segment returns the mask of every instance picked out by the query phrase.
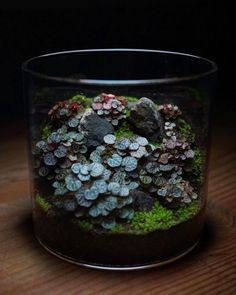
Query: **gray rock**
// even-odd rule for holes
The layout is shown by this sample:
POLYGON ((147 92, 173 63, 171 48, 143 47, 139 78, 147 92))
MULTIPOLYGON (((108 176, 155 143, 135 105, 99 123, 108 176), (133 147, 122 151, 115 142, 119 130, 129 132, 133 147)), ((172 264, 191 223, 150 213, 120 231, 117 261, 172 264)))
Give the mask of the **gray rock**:
POLYGON ((164 124, 163 119, 155 104, 150 99, 143 97, 137 103, 130 107, 130 115, 129 120, 138 134, 142 135, 149 139, 153 140, 157 140, 162 132, 163 134, 163 130, 164 124))
POLYGON ((86 144, 88 147, 93 146, 97 146, 103 143, 103 139, 105 135, 110 134, 114 132, 114 129, 112 125, 106 120, 97 115, 93 110, 87 109, 89 110, 86 110, 80 122, 80 128, 85 134, 87 138, 87 142, 86 144))
POLYGON ((136 190, 130 190, 130 196, 132 196, 133 200, 133 207, 135 210, 144 211, 148 211, 152 209, 154 202, 154 198, 152 197, 148 194, 142 191, 134 189, 136 190))

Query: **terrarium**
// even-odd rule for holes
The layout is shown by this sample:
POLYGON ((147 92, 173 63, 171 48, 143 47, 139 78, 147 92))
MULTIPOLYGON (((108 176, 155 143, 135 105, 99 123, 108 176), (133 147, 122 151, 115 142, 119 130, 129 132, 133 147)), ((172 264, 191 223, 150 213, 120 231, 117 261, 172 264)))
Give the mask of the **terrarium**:
POLYGON ((29 146, 33 216, 36 237, 42 246, 50 252, 63 259, 78 264, 97 268, 118 269, 136 269, 160 265, 174 260, 189 252, 198 243, 203 225, 206 199, 209 117, 209 108, 217 70, 214 62, 195 56, 178 53, 149 50, 112 49, 86 50, 54 53, 30 59, 23 64, 25 95, 28 108, 29 146))

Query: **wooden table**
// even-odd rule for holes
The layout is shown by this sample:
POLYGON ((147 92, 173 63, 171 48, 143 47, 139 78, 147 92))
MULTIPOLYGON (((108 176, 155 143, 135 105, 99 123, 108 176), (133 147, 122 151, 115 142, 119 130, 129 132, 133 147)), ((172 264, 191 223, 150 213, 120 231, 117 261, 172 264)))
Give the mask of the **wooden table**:
POLYGON ((30 294, 64 294, 97 294, 136 294, 179 294, 183 295, 204 294, 218 294, 223 295, 236 294, 236 186, 235 178, 236 172, 236 132, 231 127, 215 129, 212 142, 212 151, 210 165, 210 179, 206 229, 200 244, 193 252, 175 263, 160 268, 131 272, 125 272, 103 271, 84 268, 69 264, 54 257, 43 250, 34 238, 32 226, 28 182, 26 155, 26 142, 24 130, 21 123, 13 123, 6 125, 1 124, 0 165, 1 172, 0 177, 0 294, 4 295, 9 294, 25 295, 30 294))

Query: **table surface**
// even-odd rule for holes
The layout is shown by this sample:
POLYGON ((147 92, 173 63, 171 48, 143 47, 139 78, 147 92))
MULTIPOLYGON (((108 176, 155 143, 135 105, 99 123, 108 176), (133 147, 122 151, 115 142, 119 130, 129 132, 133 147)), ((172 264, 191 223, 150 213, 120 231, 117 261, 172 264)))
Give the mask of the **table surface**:
POLYGON ((19 122, 12 123, 7 125, 1 124, 0 165, 1 172, 0 177, 0 294, 15 294, 19 295, 36 294, 97 294, 162 294, 166 295, 173 294, 219 294, 223 295, 236 294, 236 213, 236 184, 235 180, 236 170, 236 132, 231 128, 219 128, 213 133, 212 144, 212 150, 210 160, 210 172, 206 228, 199 246, 190 254, 176 262, 159 268, 129 272, 122 272, 95 270, 76 266, 60 260, 43 250, 34 238, 32 226, 28 181, 26 149, 26 140, 23 125, 19 122))

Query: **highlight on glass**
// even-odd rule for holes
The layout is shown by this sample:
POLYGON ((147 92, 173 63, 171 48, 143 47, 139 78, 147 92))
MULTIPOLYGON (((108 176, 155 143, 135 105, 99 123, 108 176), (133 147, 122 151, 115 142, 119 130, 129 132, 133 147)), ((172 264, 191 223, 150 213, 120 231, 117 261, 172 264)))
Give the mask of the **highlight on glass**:
POLYGON ((26 101, 29 132, 29 155, 31 175, 31 187, 34 227, 36 236, 41 245, 50 252, 65 260, 82 265, 98 268, 127 270, 151 267, 172 261, 184 255, 194 248, 199 240, 203 226, 207 191, 207 168, 209 133, 209 119, 210 99, 214 90, 217 68, 214 62, 200 57, 179 53, 149 50, 127 49, 103 49, 62 52, 45 55, 30 59, 23 64, 24 89, 26 101))

